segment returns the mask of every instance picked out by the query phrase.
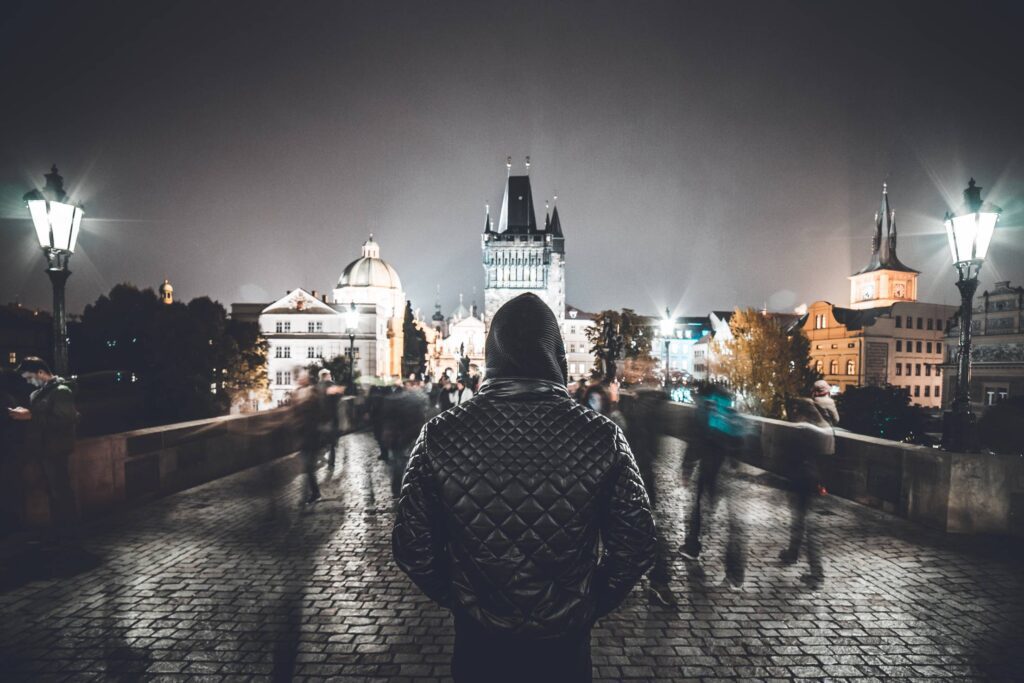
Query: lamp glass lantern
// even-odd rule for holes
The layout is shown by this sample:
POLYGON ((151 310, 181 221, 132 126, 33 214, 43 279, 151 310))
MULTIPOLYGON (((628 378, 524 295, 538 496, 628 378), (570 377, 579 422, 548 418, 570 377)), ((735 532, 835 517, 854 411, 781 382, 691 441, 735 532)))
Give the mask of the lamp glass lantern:
POLYGON ((354 332, 358 329, 359 317, 359 313, 354 303, 350 303, 349 309, 345 312, 346 328, 349 332, 354 332))

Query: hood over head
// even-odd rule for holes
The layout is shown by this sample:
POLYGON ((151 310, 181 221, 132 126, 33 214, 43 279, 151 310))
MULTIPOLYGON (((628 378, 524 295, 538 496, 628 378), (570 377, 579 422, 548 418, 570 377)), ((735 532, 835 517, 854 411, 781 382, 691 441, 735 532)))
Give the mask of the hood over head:
POLYGON ((529 378, 550 381, 564 385, 567 380, 567 366, 563 341, 556 318, 546 303, 533 293, 525 293, 510 300, 499 309, 492 319, 485 348, 486 374, 488 378, 529 378))

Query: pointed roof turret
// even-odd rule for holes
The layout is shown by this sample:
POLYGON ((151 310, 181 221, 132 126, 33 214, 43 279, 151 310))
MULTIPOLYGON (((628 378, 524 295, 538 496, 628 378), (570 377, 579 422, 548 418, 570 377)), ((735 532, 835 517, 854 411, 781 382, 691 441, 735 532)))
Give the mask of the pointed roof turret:
POLYGON ((507 163, 509 173, 502 204, 497 233, 522 234, 530 234, 538 232, 534 208, 529 175, 511 176, 511 156, 507 163))
POLYGON ((894 270, 906 272, 919 272, 903 264, 899 260, 896 254, 897 237, 895 219, 895 211, 891 208, 887 188, 887 183, 883 182, 879 211, 875 216, 875 229, 872 240, 872 255, 867 266, 856 272, 855 275, 880 270, 894 270))
POLYGON ((493 232, 491 219, 490 214, 489 203, 485 203, 485 233, 489 233, 493 232))

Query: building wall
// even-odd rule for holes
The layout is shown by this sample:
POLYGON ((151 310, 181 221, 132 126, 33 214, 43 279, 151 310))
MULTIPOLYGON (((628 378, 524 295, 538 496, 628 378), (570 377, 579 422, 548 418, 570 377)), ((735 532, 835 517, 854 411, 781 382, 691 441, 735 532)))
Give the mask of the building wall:
POLYGON ((943 392, 941 368, 945 343, 945 324, 956 307, 922 302, 901 302, 893 305, 891 311, 878 316, 873 323, 861 329, 851 330, 837 321, 831 303, 820 301, 810 305, 804 330, 809 339, 812 366, 819 370, 827 381, 844 391, 849 387, 889 384, 907 389, 912 404, 935 409, 941 408, 943 392))
POLYGON ((547 303, 560 323, 565 319, 565 285, 563 256, 552 251, 550 235, 502 235, 484 234, 482 239, 483 263, 485 274, 484 303, 484 322, 489 325, 490 320, 500 307, 513 298, 527 292, 533 292, 547 303))
MULTIPOLYGON (((1024 396, 1024 287, 1009 287, 1009 282, 998 282, 992 292, 986 291, 975 298, 972 320, 972 335, 971 372, 969 384, 969 394, 972 410, 979 416, 992 406, 1003 400, 1024 396)), ((956 366, 960 329, 955 319, 946 336, 946 351, 943 364, 944 374, 944 387, 943 406, 947 409, 951 406, 956 380, 956 366)))

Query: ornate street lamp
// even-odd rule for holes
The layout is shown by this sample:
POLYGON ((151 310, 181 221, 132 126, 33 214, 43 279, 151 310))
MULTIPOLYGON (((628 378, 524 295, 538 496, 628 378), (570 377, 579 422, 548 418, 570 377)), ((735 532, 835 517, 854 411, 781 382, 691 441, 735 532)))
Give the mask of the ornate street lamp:
POLYGON ((348 382, 350 387, 354 381, 354 373, 355 353, 354 344, 359 322, 359 313, 354 302, 350 302, 349 310, 345 313, 346 326, 349 336, 349 343, 348 356, 349 360, 348 373, 348 382))
POLYGON ((670 310, 666 308, 664 318, 660 321, 661 334, 664 340, 665 349, 664 362, 664 369, 665 373, 664 380, 664 386, 667 392, 669 390, 670 372, 670 347, 671 339, 674 329, 674 322, 671 318, 670 310))
POLYGON ((969 386, 971 359, 971 334, 973 298, 978 285, 978 276, 988 250, 1001 209, 981 200, 981 190, 972 177, 963 193, 964 205, 955 215, 947 212, 944 221, 953 261, 958 277, 956 284, 961 294, 959 346, 957 353, 957 375, 954 395, 950 411, 945 414, 943 446, 950 450, 977 450, 977 445, 974 430, 974 416, 970 408, 969 386))
POLYGON ((33 190, 23 196, 29 210, 39 243, 47 259, 47 272, 53 287, 54 370, 60 376, 68 373, 68 345, 65 300, 65 284, 71 273, 68 267, 69 260, 75 249, 82 218, 84 214, 82 206, 69 203, 58 168, 53 164, 50 173, 45 175, 46 183, 42 190, 33 190))

